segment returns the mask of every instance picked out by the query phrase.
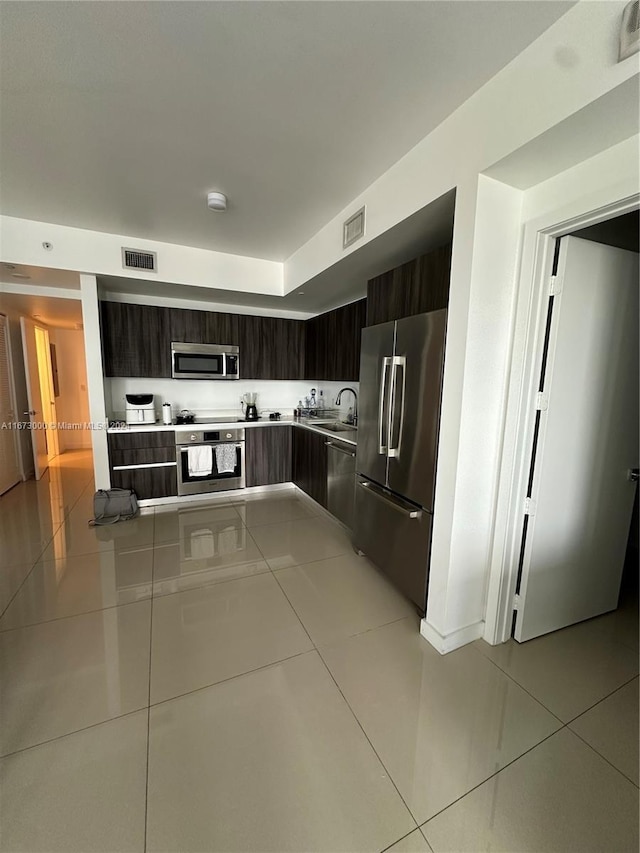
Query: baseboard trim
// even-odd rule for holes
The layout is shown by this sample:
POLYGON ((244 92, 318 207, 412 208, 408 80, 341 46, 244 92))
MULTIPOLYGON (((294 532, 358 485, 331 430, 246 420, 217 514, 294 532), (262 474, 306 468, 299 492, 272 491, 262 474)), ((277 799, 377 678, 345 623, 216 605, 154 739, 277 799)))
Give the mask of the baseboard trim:
POLYGON ((420 624, 420 634, 426 640, 441 654, 445 654, 483 637, 485 622, 483 620, 452 632, 446 635, 443 635, 423 618, 420 624))

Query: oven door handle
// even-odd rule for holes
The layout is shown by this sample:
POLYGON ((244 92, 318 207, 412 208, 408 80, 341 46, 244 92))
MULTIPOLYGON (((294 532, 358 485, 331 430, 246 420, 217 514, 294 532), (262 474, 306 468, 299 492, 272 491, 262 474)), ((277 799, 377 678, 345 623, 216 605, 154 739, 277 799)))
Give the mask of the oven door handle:
POLYGON ((225 442, 217 442, 213 443, 197 443, 190 445, 181 445, 176 448, 182 453, 186 452, 192 447, 197 447, 210 446, 213 450, 217 445, 229 444, 233 444, 236 449, 242 449, 243 443, 225 442))

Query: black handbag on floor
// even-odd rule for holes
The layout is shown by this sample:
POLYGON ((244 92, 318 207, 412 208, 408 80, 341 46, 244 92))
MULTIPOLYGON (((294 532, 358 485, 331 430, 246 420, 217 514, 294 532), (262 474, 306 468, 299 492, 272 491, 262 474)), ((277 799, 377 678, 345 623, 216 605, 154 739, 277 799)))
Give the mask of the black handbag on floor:
POLYGON ((139 514, 139 507, 136 495, 134 491, 127 489, 114 488, 107 490, 97 490, 94 495, 94 519, 89 522, 90 526, 96 526, 113 524, 119 521, 130 520, 139 514))

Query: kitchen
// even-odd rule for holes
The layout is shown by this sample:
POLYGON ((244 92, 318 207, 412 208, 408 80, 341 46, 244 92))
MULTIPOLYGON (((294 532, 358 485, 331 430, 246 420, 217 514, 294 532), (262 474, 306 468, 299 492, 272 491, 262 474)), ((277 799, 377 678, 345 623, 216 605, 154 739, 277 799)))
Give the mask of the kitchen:
POLYGON ((133 489, 143 506, 200 501, 208 494, 234 498, 240 490, 275 489, 292 483, 353 533, 355 549, 370 556, 424 616, 427 592, 451 246, 448 242, 368 280, 367 297, 305 320, 265 317, 104 300, 101 304, 106 410, 110 413, 108 435, 112 487, 133 489), (411 470, 420 472, 419 480, 410 476, 411 470))
POLYGON ((92 451, 64 453, 39 480, 19 484, 0 498, 0 567, 17 580, 0 623, 3 693, 2 762, 3 842, 7 849, 433 851, 489 849, 637 850, 637 613, 624 608, 527 642, 510 640, 520 599, 516 527, 523 514, 520 417, 540 324, 535 308, 547 301, 554 246, 573 230, 638 208, 637 67, 617 53, 623 3, 580 3, 2 4, 3 31, 2 267, 10 295, 39 285, 51 297, 56 270, 76 279, 66 294, 81 303, 92 451), (221 347, 237 380, 173 378, 172 346, 221 347), (133 485, 145 504, 135 520, 90 528, 94 488, 133 485), (411 335, 442 384, 415 376, 402 329, 447 311, 443 369, 425 331, 411 335), (420 260, 450 244, 452 262, 421 289, 420 260), (417 575, 401 549, 416 527, 417 575), (312 388, 336 414, 313 418, 312 388), (207 208, 212 190, 228 193, 227 212, 207 208), (189 461, 190 435, 215 440, 189 461), (150 266, 122 268, 128 251, 150 266), (349 242, 360 215, 365 219, 361 239, 349 242), (408 449, 421 457, 403 471, 408 449))

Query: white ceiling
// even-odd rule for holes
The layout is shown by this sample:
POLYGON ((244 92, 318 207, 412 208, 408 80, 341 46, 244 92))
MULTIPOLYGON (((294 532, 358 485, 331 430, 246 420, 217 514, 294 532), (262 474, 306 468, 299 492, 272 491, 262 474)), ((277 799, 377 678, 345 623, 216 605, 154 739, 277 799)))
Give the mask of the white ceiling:
POLYGON ((18 314, 30 317, 40 323, 51 328, 77 329, 82 323, 82 308, 80 299, 54 298, 40 295, 4 293, 0 290, 0 312, 10 310, 18 314))
POLYGON ((80 277, 78 273, 73 271, 2 262, 0 266, 0 282, 17 285, 60 288, 80 290, 80 277))
POLYGON ((369 279, 452 240, 455 204, 455 191, 450 191, 363 246, 359 251, 348 254, 338 262, 284 297, 232 291, 113 276, 97 276, 102 298, 129 299, 132 294, 143 296, 146 303, 179 305, 178 299, 197 301, 200 308, 212 310, 216 305, 223 306, 220 310, 233 310, 237 305, 244 313, 248 307, 256 309, 255 314, 267 312, 276 315, 292 316, 299 314, 304 317, 316 315, 364 297, 369 279))
POLYGON ((550 0, 458 0, 447 2, 274 2, 0 2, 0 31, 2 212, 8 215, 282 261, 564 13, 573 3, 550 0), (206 210, 205 195, 212 188, 227 193, 231 201, 226 215, 206 210))

